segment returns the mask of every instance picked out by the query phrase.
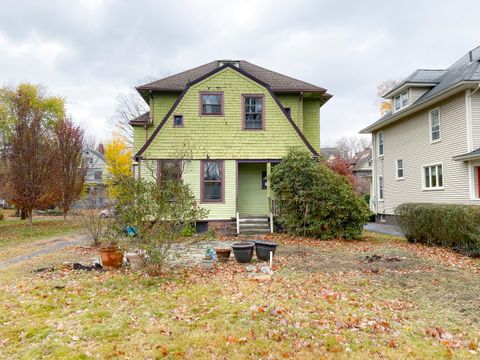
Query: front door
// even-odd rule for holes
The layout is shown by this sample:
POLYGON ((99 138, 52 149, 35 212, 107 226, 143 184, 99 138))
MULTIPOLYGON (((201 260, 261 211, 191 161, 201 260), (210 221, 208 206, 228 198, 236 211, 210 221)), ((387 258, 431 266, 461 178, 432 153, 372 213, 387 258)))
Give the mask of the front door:
POLYGON ((269 212, 267 192, 267 188, 265 179, 267 167, 266 168, 266 163, 238 163, 238 210, 241 216, 255 216, 259 215, 263 216, 267 216, 269 212))

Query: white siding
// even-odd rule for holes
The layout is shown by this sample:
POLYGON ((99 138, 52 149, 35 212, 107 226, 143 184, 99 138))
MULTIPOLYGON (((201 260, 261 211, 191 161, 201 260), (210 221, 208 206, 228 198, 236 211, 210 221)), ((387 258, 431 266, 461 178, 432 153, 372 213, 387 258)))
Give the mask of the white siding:
POLYGON ((473 95, 471 97, 471 105, 472 125, 472 151, 480 147, 480 91, 478 91, 473 95))
POLYGON ((431 89, 427 87, 411 87, 409 90, 409 105, 413 104, 416 101, 429 90, 431 89))
MULTIPOLYGON (((376 177, 383 176, 384 180, 384 201, 377 203, 377 213, 393 214, 396 207, 405 202, 465 203, 479 203, 470 199, 469 171, 467 163, 452 160, 453 156, 467 153, 467 129, 465 92, 457 95, 383 129, 384 135, 384 157, 379 159, 376 153, 374 159, 374 173, 376 177), (443 163, 443 174, 444 190, 422 190, 422 183, 423 179, 422 166, 434 163, 443 163), (435 107, 440 107, 441 141, 430 144, 429 111, 435 107), (404 159, 404 180, 396 180, 395 174, 396 168, 395 162, 399 157, 404 159)), ((375 185, 376 192, 379 185, 375 185)))

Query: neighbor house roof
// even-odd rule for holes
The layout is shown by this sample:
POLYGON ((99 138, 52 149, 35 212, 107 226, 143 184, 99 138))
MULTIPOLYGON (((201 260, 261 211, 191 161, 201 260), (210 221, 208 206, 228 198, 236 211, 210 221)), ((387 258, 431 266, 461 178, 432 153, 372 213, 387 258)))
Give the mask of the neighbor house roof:
POLYGON ((366 164, 371 160, 372 154, 372 149, 370 148, 365 148, 364 150, 357 152, 351 161, 352 169, 353 172, 361 171, 365 164, 366 164))
POLYGON ((409 84, 417 84, 417 86, 423 83, 431 88, 413 103, 403 109, 396 112, 389 112, 383 116, 371 125, 360 131, 362 133, 368 133, 378 129, 411 113, 416 109, 420 110, 422 105, 426 105, 441 95, 446 93, 460 85, 465 84, 472 86, 480 82, 480 45, 463 56, 447 69, 443 70, 434 70, 418 69, 383 97, 387 97, 394 93, 402 87, 409 84))
POLYGON ((459 155, 453 157, 453 160, 458 161, 465 161, 479 159, 480 157, 480 148, 477 149, 468 153, 463 154, 459 155))
POLYGON ((144 85, 138 86, 136 89, 141 92, 146 90, 157 91, 183 91, 189 82, 193 81, 213 71, 223 64, 229 62, 238 65, 239 68, 265 83, 269 85, 274 92, 317 92, 322 93, 327 100, 332 96, 326 93, 326 89, 301 80, 296 79, 261 67, 244 60, 216 60, 211 62, 144 85))
POLYGON ((338 148, 334 147, 325 147, 320 149, 320 154, 327 160, 335 158, 339 153, 339 152, 338 148))

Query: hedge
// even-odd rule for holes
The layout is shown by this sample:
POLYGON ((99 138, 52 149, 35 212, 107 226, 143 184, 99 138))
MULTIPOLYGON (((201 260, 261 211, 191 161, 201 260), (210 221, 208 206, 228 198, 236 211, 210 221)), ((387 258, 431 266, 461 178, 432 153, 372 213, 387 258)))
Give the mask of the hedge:
POLYGON ((480 207, 473 205, 440 204, 422 203, 406 203, 397 207, 395 213, 399 225, 409 241, 453 248, 455 250, 468 255, 475 256, 480 256, 480 207))

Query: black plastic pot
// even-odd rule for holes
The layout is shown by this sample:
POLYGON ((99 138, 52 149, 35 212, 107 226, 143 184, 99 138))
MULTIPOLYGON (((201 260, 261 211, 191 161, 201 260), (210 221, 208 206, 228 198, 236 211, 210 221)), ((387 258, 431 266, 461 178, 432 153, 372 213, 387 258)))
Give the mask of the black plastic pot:
POLYGON ((273 253, 274 256, 278 244, 272 242, 260 241, 255 241, 255 246, 256 254, 258 259, 264 261, 269 261, 270 259, 270 252, 274 252, 273 253))
POLYGON ((234 255, 235 258, 238 263, 250 263, 253 256, 253 254, 255 243, 253 242, 236 242, 231 245, 234 255))

